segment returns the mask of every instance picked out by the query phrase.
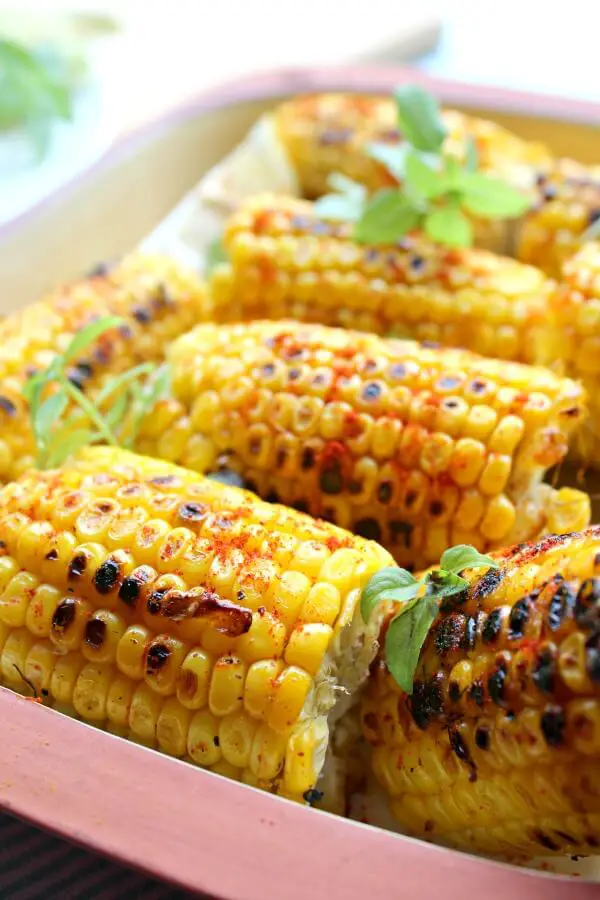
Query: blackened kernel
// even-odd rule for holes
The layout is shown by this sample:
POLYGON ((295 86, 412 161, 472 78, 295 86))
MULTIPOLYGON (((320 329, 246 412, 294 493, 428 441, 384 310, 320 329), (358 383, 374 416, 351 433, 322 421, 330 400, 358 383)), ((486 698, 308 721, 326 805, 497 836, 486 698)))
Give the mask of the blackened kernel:
POLYGON ((472 600, 477 601, 483 599, 490 595, 497 588, 504 578, 504 572, 500 569, 489 569, 474 585, 472 589, 472 600))
POLYGON ((67 572, 69 580, 73 580, 82 576, 87 566, 87 556, 84 554, 78 554, 70 561, 67 572))
POLYGON ((276 468, 282 468, 285 464, 287 460, 288 456, 287 450, 284 448, 280 448, 277 450, 275 462, 276 468))
POLYGON ((502 625, 502 608, 495 608, 488 615, 482 630, 482 641, 488 644, 496 642, 500 634, 502 625))
POLYGON ((306 471, 311 469, 315 466, 316 462, 316 455, 313 447, 305 447, 302 452, 301 459, 301 468, 306 471))
POLYGON ((343 479, 341 469, 339 462, 332 462, 321 472, 320 481, 320 487, 323 492, 327 494, 339 494, 343 488, 343 479))
POLYGON ((381 395, 382 391, 381 385, 376 382, 372 382, 365 385, 362 391, 362 395, 363 399, 369 401, 377 399, 381 395))
POLYGON ((262 375, 268 378, 274 375, 275 371, 275 365, 272 363, 268 363, 263 365, 260 370, 262 375))
POLYGON ((556 590, 550 601, 547 614, 547 623, 550 630, 555 631, 559 628, 568 611, 574 607, 576 600, 575 593, 570 585, 563 583, 556 590))
POLYGON ((303 371, 299 368, 293 367, 288 372, 288 378, 290 381, 294 381, 301 377, 303 371))
POLYGON ((541 650, 537 658, 531 675, 533 683, 542 693, 551 694, 555 688, 556 668, 555 654, 551 648, 547 647, 541 650))
POLYGON ((467 762, 471 759, 469 750, 463 738, 458 729, 450 727, 448 730, 450 745, 453 751, 460 760, 467 762))
POLYGON ((504 696, 506 677, 506 663, 502 660, 497 663, 495 670, 488 676, 488 692, 493 702, 498 705, 502 704, 504 696))
POLYGON ((52 550, 51 550, 45 555, 45 559, 49 561, 54 561, 58 559, 58 552, 54 549, 52 550))
POLYGON ((152 321, 152 316, 150 312, 147 308, 141 307, 135 307, 132 311, 133 316, 138 323, 143 325, 148 324, 152 321))
POLYGON ((104 642, 106 635, 106 623, 100 619, 96 618, 92 618, 86 623, 83 641, 89 646, 95 649, 101 648, 104 642))
POLYGON ((436 517, 442 515, 445 509, 444 504, 439 500, 433 500, 429 505, 429 511, 431 516, 436 517))
POLYGON ((303 799, 310 805, 320 802, 324 798, 324 793, 317 789, 313 788, 306 791, 303 795, 303 799))
POLYGON ((546 849, 555 852, 561 849, 560 845, 540 829, 533 829, 531 833, 532 839, 546 849))
POLYGON ((123 581, 120 587, 118 595, 121 600, 128 606, 134 609, 140 592, 140 585, 136 578, 128 575, 123 581))
POLYGON ((298 500, 294 502, 293 507, 296 511, 307 514, 309 513, 309 508, 307 502, 303 500, 298 500))
POLYGON ((278 492, 272 488, 264 494, 264 499, 266 502, 276 504, 280 502, 280 498, 278 492))
POLYGON ((147 610, 150 614, 155 615, 160 613, 162 608, 162 600, 166 593, 166 590, 159 590, 152 593, 148 599, 146 604, 147 610))
POLYGON ((437 653, 441 656, 459 649, 463 635, 465 622, 465 616, 459 613, 453 613, 441 618, 435 632, 435 645, 437 653))
POLYGON ((119 579, 121 571, 120 566, 114 559, 107 559, 97 570, 94 577, 94 585, 99 594, 108 594, 114 589, 119 579))
POLYGON ((206 515, 206 507, 200 503, 192 502, 186 502, 181 505, 178 510, 178 517, 185 521, 198 522, 203 520, 206 515))
POLYGON ((478 680, 473 682, 468 691, 469 698, 475 702, 478 707, 482 708, 485 701, 485 692, 482 680, 478 680))
POLYGON ((415 255, 410 258, 409 263, 410 268, 414 271, 418 271, 423 268, 425 264, 425 260, 422 256, 415 255))
POLYGON ((354 495, 358 494, 362 491, 363 487, 361 482, 354 480, 348 482, 347 488, 349 493, 354 495))
POLYGON ((474 393, 479 394, 484 393, 489 384, 485 380, 476 378, 472 380, 470 384, 470 388, 474 393))
POLYGON ((419 728, 426 729, 431 720, 438 718, 443 709, 443 698, 440 678, 433 678, 426 681, 415 681, 413 685, 413 692, 407 700, 408 707, 414 721, 419 728))
POLYGON ((377 493, 377 497, 380 503, 384 504, 388 504, 391 499, 393 491, 393 485, 389 482, 383 482, 378 486, 377 493))
POLYGON ((455 703, 459 701, 462 697, 460 686, 456 681, 450 681, 448 689, 448 695, 451 702, 455 703))
POLYGON ((488 728, 484 726, 481 726, 476 729, 474 737, 476 746, 480 749, 485 751, 489 749, 490 745, 490 733, 488 728))
POLYGON ((150 479, 150 483, 156 486, 172 486, 176 484, 178 480, 176 476, 167 474, 168 475, 157 475, 150 479))
POLYGON ((406 493, 404 502, 407 509, 410 509, 414 504, 418 498, 418 494, 415 490, 410 490, 406 493))
POLYGON ((225 485, 249 489, 250 482, 245 482, 239 473, 227 468, 223 468, 205 475, 207 477, 225 485))
POLYGON ((595 577, 586 579, 580 586, 574 607, 574 616, 577 624, 586 629, 595 628, 600 624, 600 578, 595 577))
POLYGON ((152 644, 148 650, 146 661, 146 671, 149 676, 160 671, 166 664, 171 654, 169 647, 163 644, 152 644))
POLYGON ((547 706, 542 714, 540 722, 542 732, 547 742, 550 746, 559 746, 563 741, 566 721, 564 712, 562 708, 557 706, 547 706))
POLYGON ((465 626, 461 643, 461 649, 468 652, 474 648, 477 635, 477 618, 472 616, 468 616, 465 621, 465 626))
POLYGON ((62 631, 66 630, 75 620, 77 601, 71 597, 67 597, 60 602, 53 613, 52 620, 52 629, 62 631))
POLYGON ((528 597, 525 597, 515 603, 512 608, 510 613, 509 620, 508 635, 509 639, 518 639, 523 637, 525 628, 529 620, 530 614, 530 601, 528 597))
POLYGON ((218 735, 215 735, 213 738, 213 743, 215 747, 219 747, 220 745, 220 740, 218 735))
POLYGON ((357 521, 354 528, 355 533, 367 539, 377 541, 377 542, 381 541, 381 529, 379 524, 375 518, 366 518, 357 521))

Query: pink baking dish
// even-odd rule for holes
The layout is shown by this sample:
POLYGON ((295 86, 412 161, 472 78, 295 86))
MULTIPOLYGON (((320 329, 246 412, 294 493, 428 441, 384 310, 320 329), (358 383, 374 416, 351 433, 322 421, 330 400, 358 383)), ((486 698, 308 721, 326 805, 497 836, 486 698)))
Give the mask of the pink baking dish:
MULTIPOLYGON (((227 900, 307 900, 388 898, 464 900, 471 897, 499 900, 510 896, 527 900, 586 900, 600 896, 600 884, 524 870, 461 854, 293 804, 94 729, 0 688, 0 715, 4 727, 0 747, 0 807, 74 841, 205 896, 227 900)), ((259 114, 278 98, 298 92, 338 89, 385 92, 405 79, 424 81, 444 101, 504 122, 518 132, 545 140, 557 150, 591 162, 599 146, 600 105, 435 81, 408 70, 339 68, 327 70, 290 70, 257 76, 212 90, 160 119, 126 135, 101 162, 42 205, 0 232, 0 294, 3 312, 28 303, 56 281, 73 276, 96 261, 125 252, 145 236, 209 167, 233 148, 259 114)))

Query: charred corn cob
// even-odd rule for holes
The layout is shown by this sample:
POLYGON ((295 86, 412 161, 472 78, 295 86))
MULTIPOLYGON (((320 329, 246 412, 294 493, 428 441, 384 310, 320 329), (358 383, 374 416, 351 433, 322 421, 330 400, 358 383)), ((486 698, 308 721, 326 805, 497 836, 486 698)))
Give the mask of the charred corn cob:
POLYGON ((481 250, 445 248, 421 237, 408 237, 397 245, 374 248, 361 246, 351 239, 351 226, 323 221, 309 202, 265 196, 251 200, 230 219, 224 238, 231 263, 215 269, 211 286, 218 318, 228 321, 257 318, 289 318, 443 343, 448 346, 462 346, 490 356, 529 362, 535 359, 539 333, 545 323, 548 299, 554 284, 531 266, 481 250))
POLYGON ((423 647, 411 697, 402 693, 381 659, 373 671, 362 709, 363 731, 372 748, 372 766, 391 801, 391 808, 402 829, 412 835, 466 850, 508 857, 530 857, 558 853, 580 854, 597 853, 600 845, 600 565, 600 526, 581 533, 544 539, 537 544, 522 546, 498 554, 502 566, 496 571, 465 573, 471 585, 459 604, 441 612, 423 647))
POLYGON ((362 587, 373 573, 392 560, 377 544, 290 510, 261 502, 251 494, 124 451, 94 447, 62 470, 28 473, 0 490, 0 676, 3 684, 25 691, 32 688, 61 710, 217 772, 298 800, 310 799, 325 762, 330 728, 364 678, 374 655, 379 625, 366 629, 356 608, 362 587))
POLYGON ((70 375, 72 381, 83 389, 93 390, 108 376, 124 371, 140 362, 162 360, 167 343, 198 322, 208 318, 209 305, 204 287, 194 273, 181 270, 167 258, 131 256, 114 269, 62 288, 45 300, 7 317, 0 322, 0 482, 8 480, 31 465, 35 455, 26 402, 22 394, 22 388, 28 377, 48 365, 57 353, 65 349, 74 335, 93 319, 109 315, 121 316, 126 324, 117 332, 107 332, 74 363, 70 375))
MULTIPOLYGON (((395 183, 389 171, 368 154, 369 143, 377 142, 393 145, 401 143, 402 137, 398 130, 397 109, 393 98, 347 94, 319 94, 297 97, 279 106, 273 116, 278 137, 287 152, 298 175, 303 193, 307 198, 316 198, 328 192, 327 178, 334 172, 339 172, 363 184, 373 191, 395 183)), ((524 140, 495 123, 447 109, 443 115, 448 130, 447 149, 460 158, 464 153, 465 139, 469 136, 475 140, 481 170, 495 174, 517 187, 531 187, 537 172, 550 166, 552 158, 548 149, 541 144, 524 140)))
POLYGON ((576 255, 564 264, 562 281, 552 296, 547 321, 546 340, 539 343, 540 362, 580 381, 586 389, 590 413, 578 433, 574 448, 578 455, 585 463, 600 467, 600 242, 591 242, 584 245, 576 255))
POLYGON ((482 550, 531 537, 544 531, 565 531, 584 526, 589 522, 589 497, 578 491, 553 489, 541 481, 546 468, 560 462, 567 449, 567 439, 583 413, 583 392, 579 385, 543 369, 485 359, 464 351, 431 349, 411 342, 384 340, 371 335, 291 322, 259 322, 230 326, 200 325, 170 347, 173 395, 152 413, 141 432, 140 451, 205 472, 224 463, 239 472, 261 496, 298 507, 384 544, 402 564, 417 567, 435 561, 448 546, 467 542, 482 550))
POLYGON ((517 231, 516 256, 523 261, 538 267, 556 280, 561 278, 563 264, 581 246, 583 233, 600 217, 600 166, 586 167, 570 160, 560 160, 548 174, 539 176, 535 203, 532 209, 524 218, 517 231))

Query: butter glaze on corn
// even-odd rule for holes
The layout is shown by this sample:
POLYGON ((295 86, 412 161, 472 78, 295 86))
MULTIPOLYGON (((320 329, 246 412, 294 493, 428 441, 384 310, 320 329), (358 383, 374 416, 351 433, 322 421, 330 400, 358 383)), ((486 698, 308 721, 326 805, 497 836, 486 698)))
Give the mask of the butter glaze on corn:
POLYGON ((556 490, 540 482, 546 469, 558 463, 566 453, 568 437, 582 416, 583 393, 579 386, 548 371, 476 357, 466 351, 433 349, 406 341, 386 341, 372 335, 292 322, 258 322, 228 326, 201 325, 171 345, 173 399, 161 403, 144 424, 139 450, 205 472, 224 463, 238 472, 261 496, 301 508, 384 544, 401 564, 416 567, 436 562, 447 547, 464 542, 485 550, 549 531, 561 532, 584 526, 589 522, 589 498, 578 490, 556 490))
POLYGON ((361 715, 365 737, 372 746, 372 767, 389 797, 394 816, 406 833, 469 851, 514 858, 564 853, 577 854, 597 853, 600 840, 600 526, 579 534, 550 536, 533 545, 524 545, 499 553, 500 570, 468 573, 469 593, 440 614, 422 650, 412 696, 407 697, 392 678, 381 659, 373 669, 361 715))
POLYGON ((162 360, 167 343, 198 322, 209 318, 209 305, 205 289, 196 275, 181 268, 167 258, 132 255, 112 269, 101 269, 98 274, 58 289, 46 299, 6 317, 0 323, 0 482, 8 480, 34 464, 35 452, 27 405, 22 395, 22 388, 28 377, 38 369, 47 367, 57 353, 65 350, 73 336, 95 318, 111 315, 121 316, 126 323, 120 330, 105 333, 75 361, 70 371, 72 381, 83 389, 92 391, 101 385, 106 377, 122 372, 142 362, 162 360))
POLYGON ((479 249, 451 249, 436 244, 421 236, 410 236, 393 245, 368 247, 351 240, 351 225, 324 221, 309 202, 281 197, 261 196, 249 200, 229 221, 223 238, 232 264, 215 269, 211 285, 216 315, 222 321, 250 320, 255 318, 294 319, 468 348, 489 356, 528 362, 535 360, 540 331, 543 327, 553 283, 534 267, 479 249))
MULTIPOLYGON (((373 141, 393 146, 403 142, 398 127, 397 107, 392 97, 327 93, 296 97, 280 105, 273 115, 278 135, 290 158, 299 178, 304 196, 314 199, 328 192, 327 178, 334 172, 339 172, 364 184, 371 192, 394 183, 392 174, 368 154, 368 147, 373 141)), ((540 143, 523 140, 498 124, 453 110, 445 110, 442 115, 449 134, 446 144, 447 152, 460 157, 464 154, 465 140, 469 136, 475 140, 481 170, 493 173, 518 187, 531 185, 532 173, 550 166, 551 156, 548 149, 540 143)))
POLYGON ((356 692, 374 656, 380 620, 366 628, 356 608, 361 591, 369 577, 392 560, 379 546, 307 516, 259 501, 252 494, 214 482, 172 466, 108 448, 93 448, 59 471, 28 473, 0 490, 0 677, 3 684, 28 693, 31 686, 58 709, 214 771, 301 801, 314 787, 322 770, 339 699, 356 692))

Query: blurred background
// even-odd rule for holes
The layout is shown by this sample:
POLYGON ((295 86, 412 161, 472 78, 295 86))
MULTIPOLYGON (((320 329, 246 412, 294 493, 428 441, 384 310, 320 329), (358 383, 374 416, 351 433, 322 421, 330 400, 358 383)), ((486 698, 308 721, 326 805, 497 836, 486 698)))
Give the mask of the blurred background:
POLYGON ((0 225, 19 215, 105 153, 120 134, 164 113, 209 85, 271 67, 349 63, 388 64, 410 63, 436 75, 467 82, 477 82, 593 100, 600 99, 600 84, 592 71, 600 12, 589 0, 570 0, 569 5, 553 5, 531 0, 506 0, 495 4, 472 0, 421 0, 417 5, 403 0, 303 0, 299 2, 271 0, 113 0, 73 3, 60 0, 0 2, 0 225))

